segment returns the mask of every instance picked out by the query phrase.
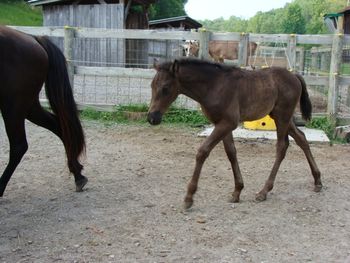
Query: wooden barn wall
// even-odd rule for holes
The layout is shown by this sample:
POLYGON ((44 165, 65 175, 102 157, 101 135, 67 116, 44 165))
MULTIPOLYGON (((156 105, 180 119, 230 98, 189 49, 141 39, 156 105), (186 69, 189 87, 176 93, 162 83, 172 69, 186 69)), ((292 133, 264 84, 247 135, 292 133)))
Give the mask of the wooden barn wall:
MULTIPOLYGON (((44 20, 44 26, 63 26, 84 27, 97 28, 120 29, 124 29, 124 5, 120 4, 103 4, 101 5, 69 5, 47 6, 43 6, 44 20)), ((75 65, 96 66, 125 66, 125 40, 121 39, 75 39, 74 48, 74 60, 76 61, 75 65)), ((54 39, 54 42, 59 45, 62 50, 63 48, 63 39, 54 39)))
MULTIPOLYGON (((149 40, 127 39, 126 42, 126 67, 147 68, 148 66, 148 44, 149 40)), ((129 13, 126 22, 126 29, 148 29, 148 21, 147 17, 145 13, 129 13)))

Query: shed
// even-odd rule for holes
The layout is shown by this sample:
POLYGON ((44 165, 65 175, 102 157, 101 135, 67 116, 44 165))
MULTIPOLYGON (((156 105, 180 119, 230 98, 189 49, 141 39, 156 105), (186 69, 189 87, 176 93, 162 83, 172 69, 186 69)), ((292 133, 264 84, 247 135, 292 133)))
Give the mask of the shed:
POLYGON ((333 33, 338 29, 340 29, 340 28, 344 30, 344 34, 350 34, 350 5, 342 10, 336 13, 332 13, 324 15, 324 21, 329 31, 333 33), (343 17, 340 20, 339 17, 343 17))
MULTIPOLYGON (((162 60, 169 60, 174 58, 183 56, 184 54, 183 41, 159 40, 153 40, 149 42, 149 64, 155 59, 162 60)), ((202 24, 191 18, 187 16, 180 16, 176 17, 173 17, 149 21, 149 28, 154 30, 177 31, 181 31, 196 30, 202 26, 202 24)))
MULTIPOLYGON (((332 13, 324 15, 324 21, 328 29, 331 33, 335 33, 338 29, 342 29, 344 32, 344 34, 350 34, 350 5, 337 13, 332 13)), ((349 63, 350 61, 350 50, 348 49, 343 49, 342 56, 343 63, 344 62, 349 63)))
MULTIPOLYGON (((37 6, 42 6, 43 14, 43 22, 44 26, 66 26, 96 28, 121 29, 148 29, 148 9, 150 5, 156 2, 156 0, 26 0, 30 5, 37 6)), ((147 63, 147 52, 148 48, 147 41, 137 40, 111 39, 76 39, 74 45, 74 58, 80 65, 95 66, 127 66, 132 63, 143 64, 147 63)), ((54 42, 63 48, 63 41, 55 39, 54 42)))

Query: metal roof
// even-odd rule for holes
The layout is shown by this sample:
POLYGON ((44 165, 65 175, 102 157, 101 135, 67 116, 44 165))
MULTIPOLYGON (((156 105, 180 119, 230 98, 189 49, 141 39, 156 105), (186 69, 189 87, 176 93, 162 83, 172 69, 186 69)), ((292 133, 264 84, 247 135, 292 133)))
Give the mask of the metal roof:
MULTIPOLYGON (((60 4, 65 3, 70 4, 78 2, 78 4, 81 3, 87 3, 95 2, 92 0, 82 0, 78 1, 74 0, 26 0, 26 2, 34 6, 46 5, 55 4, 60 4)), ((158 0, 133 0, 132 4, 152 4, 156 2, 158 0)), ((110 3, 119 3, 119 0, 104 0, 107 4, 110 3)), ((98 0, 95 1, 98 2, 98 0)))
POLYGON ((186 29, 194 28, 196 29, 202 27, 202 24, 195 20, 187 16, 177 16, 179 17, 174 17, 162 19, 148 21, 150 26, 161 27, 167 25, 171 25, 174 27, 179 27, 181 23, 185 23, 186 29))

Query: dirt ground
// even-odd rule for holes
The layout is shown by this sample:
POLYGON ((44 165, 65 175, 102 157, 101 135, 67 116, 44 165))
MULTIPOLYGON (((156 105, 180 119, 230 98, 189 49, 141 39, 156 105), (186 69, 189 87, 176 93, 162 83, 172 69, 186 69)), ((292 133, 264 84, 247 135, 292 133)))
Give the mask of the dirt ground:
MULTIPOLYGON (((194 205, 189 211, 183 211, 182 204, 187 184, 192 174, 196 149, 204 139, 196 136, 198 130, 181 127, 137 125, 109 125, 84 121, 87 141, 87 155, 83 162, 85 168, 84 173, 90 180, 83 193, 74 192, 73 176, 69 176, 62 144, 51 132, 27 123, 29 150, 13 176, 4 195, 0 200, 0 262, 259 262, 312 262, 343 263, 350 253, 350 145, 311 144, 312 150, 323 176, 324 190, 318 194, 313 192, 312 177, 306 160, 301 150, 292 142, 278 175, 274 189, 265 202, 260 203, 254 202, 255 194, 263 185, 273 164, 275 147, 273 141, 236 141, 239 161, 245 184, 240 203, 233 205, 227 201, 233 188, 232 172, 221 143, 214 149, 204 166, 194 205)), ((3 170, 9 156, 7 139, 1 120, 0 131, 0 166, 3 170)))

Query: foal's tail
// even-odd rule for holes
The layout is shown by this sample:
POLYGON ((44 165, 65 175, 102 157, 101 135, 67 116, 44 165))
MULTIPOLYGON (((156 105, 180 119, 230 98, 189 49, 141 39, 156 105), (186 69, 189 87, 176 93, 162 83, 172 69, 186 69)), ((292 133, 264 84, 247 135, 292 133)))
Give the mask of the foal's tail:
POLYGON ((48 56, 49 66, 48 72, 45 83, 45 87, 46 95, 49 101, 52 110, 58 118, 61 130, 63 142, 66 150, 68 161, 73 160, 77 160, 81 154, 85 151, 85 140, 83 130, 78 115, 77 107, 74 98, 67 71, 66 61, 64 56, 58 47, 51 42, 47 37, 34 37, 46 51, 48 56))
POLYGON ((302 91, 300 99, 300 108, 302 115, 303 119, 307 121, 311 120, 312 109, 312 105, 308 94, 306 85, 305 81, 301 75, 297 74, 296 75, 296 76, 299 80, 301 84, 302 88, 302 91))

